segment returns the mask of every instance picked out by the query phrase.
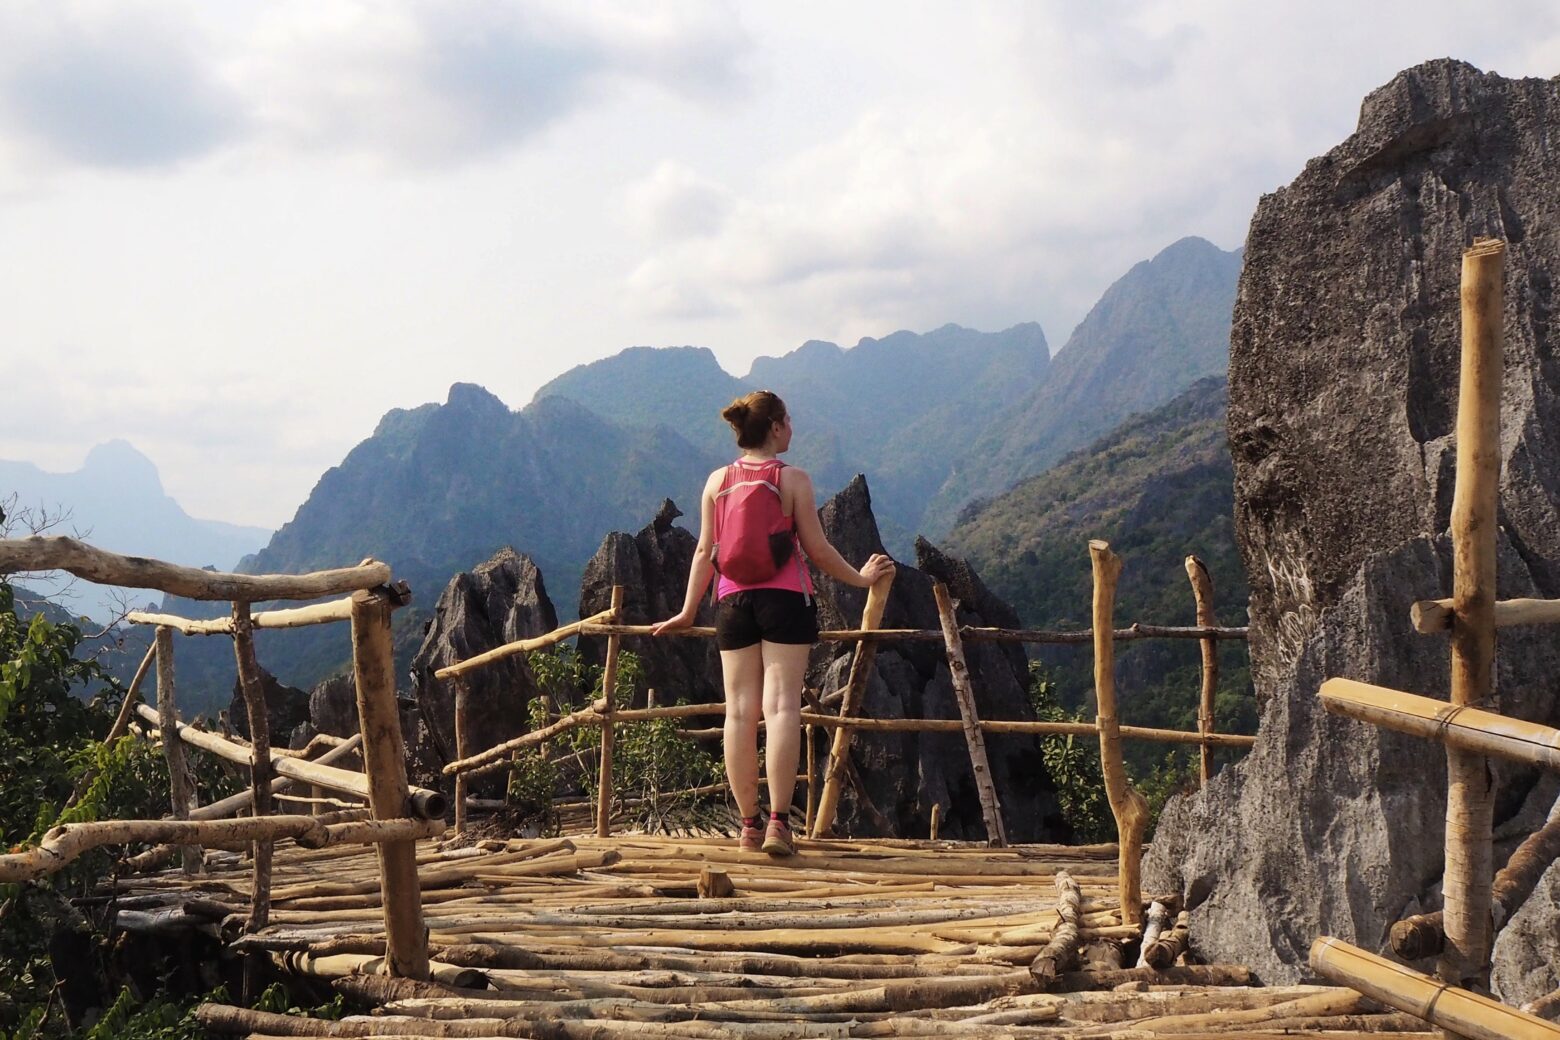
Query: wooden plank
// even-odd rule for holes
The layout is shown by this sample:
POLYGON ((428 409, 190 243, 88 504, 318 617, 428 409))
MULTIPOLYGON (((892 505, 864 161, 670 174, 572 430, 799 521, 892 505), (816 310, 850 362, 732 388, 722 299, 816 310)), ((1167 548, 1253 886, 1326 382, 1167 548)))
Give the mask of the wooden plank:
POLYGON ((175 565, 156 560, 109 553, 74 538, 59 536, 35 536, 23 539, 0 540, 0 574, 62 569, 86 580, 102 584, 156 589, 193 599, 256 602, 282 599, 305 600, 374 587, 390 581, 390 567, 370 559, 357 566, 298 575, 240 575, 175 565))
POLYGON ((945 585, 940 581, 933 581, 933 591, 944 635, 946 653, 955 696, 959 709, 989 844, 998 847, 1006 846, 1007 842, 999 804, 991 774, 982 730, 979 724, 973 689, 958 630, 954 604, 945 585))

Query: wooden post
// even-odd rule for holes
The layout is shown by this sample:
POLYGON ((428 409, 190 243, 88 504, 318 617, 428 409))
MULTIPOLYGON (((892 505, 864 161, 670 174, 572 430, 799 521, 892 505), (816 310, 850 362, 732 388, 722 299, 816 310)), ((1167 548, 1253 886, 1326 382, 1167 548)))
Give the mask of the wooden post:
MULTIPOLYGON (((392 605, 387 595, 363 590, 352 597, 352 647, 365 770, 369 785, 369 800, 375 819, 386 820, 409 816, 405 746, 398 713, 390 625, 392 605)), ((386 967, 390 975, 428 981, 430 969, 414 841, 386 842, 378 846, 386 937, 386 967)))
MULTIPOLYGON (((614 696, 621 636, 614 634, 608 637, 606 655, 602 671, 604 706, 601 715, 601 745, 596 822, 597 837, 609 837, 613 784, 613 757, 615 741, 615 700, 614 696)), ((624 586, 614 584, 611 595, 610 609, 614 623, 620 622, 624 595, 624 586)))
POLYGON ((1093 624, 1096 706, 1102 770, 1108 799, 1118 830, 1118 868, 1121 911, 1124 924, 1137 925, 1142 922, 1140 875, 1143 837, 1147 827, 1149 812, 1146 799, 1129 784, 1122 757, 1120 729, 1115 700, 1113 649, 1113 614, 1115 590, 1122 563, 1104 540, 1091 540, 1089 544, 1093 571, 1093 624))
MULTIPOLYGON (((1463 255, 1461 295, 1462 349, 1456 440, 1456 482, 1451 513, 1453 552, 1453 623, 1451 637, 1451 705, 1491 705, 1493 686, 1497 510, 1501 460, 1500 407, 1503 372, 1503 312, 1504 242, 1481 239, 1463 255)), ((1488 978, 1493 937, 1491 913, 1493 784, 1485 757, 1449 747, 1445 866, 1443 881, 1446 946, 1436 968, 1443 982, 1483 989, 1488 978)))
POLYGON ((935 841, 939 839, 940 825, 942 806, 941 802, 935 802, 932 807, 930 817, 930 823, 929 836, 930 840, 935 841))
POLYGON ((1442 1028, 1451 1035, 1486 1040, 1552 1040, 1560 1037, 1560 1026, 1503 1005, 1487 996, 1448 986, 1411 969, 1331 937, 1322 936, 1313 942, 1309 958, 1312 969, 1329 980, 1352 988, 1366 996, 1442 1028))
POLYGON ((809 724, 804 727, 804 748, 806 756, 805 780, 806 790, 804 825, 803 832, 810 833, 815 819, 818 800, 818 791, 816 779, 816 725, 809 724))
MULTIPOLYGON (((250 731, 250 776, 253 799, 251 815, 255 820, 272 813, 271 783, 273 770, 270 749, 268 712, 254 648, 250 604, 237 600, 232 606, 234 647, 239 685, 243 694, 250 731)), ((259 838, 252 845, 253 865, 250 913, 245 930, 251 934, 267 926, 269 920, 271 871, 274 841, 268 838, 259 838)), ((266 962, 263 954, 251 953, 245 962, 244 997, 251 1002, 259 996, 259 985, 266 962)))
POLYGON ((963 651, 953 602, 945 585, 940 581, 933 581, 933 591, 942 627, 952 683, 960 713, 989 844, 994 847, 1006 847, 1007 841, 996 793, 990 773, 988 758, 976 708, 973 688, 963 651))
MULTIPOLYGON (((841 787, 845 777, 853 733, 850 728, 842 725, 835 730, 823 784, 809 836, 815 839, 829 835, 837 814, 841 787)), ((842 720, 858 714, 877 649, 875 641, 861 641, 857 646, 839 711, 842 720)), ((879 579, 869 588, 861 625, 863 630, 880 628, 893 578, 891 574, 879 579)))
MULTIPOLYGON (((1201 681, 1198 720, 1198 732, 1205 737, 1215 732, 1215 694, 1218 677, 1218 652, 1216 639, 1204 637, 1201 641, 1201 681)), ((1217 625, 1213 604, 1213 593, 1210 576, 1204 562, 1194 555, 1188 555, 1185 560, 1185 568, 1192 587, 1196 610, 1196 624, 1202 628, 1211 628, 1217 625)), ((1212 775, 1212 748, 1205 740, 1200 747, 1200 782, 1206 784, 1212 775)))
MULTIPOLYGON (((171 630, 160 625, 155 631, 155 653, 157 665, 157 700, 160 734, 169 775, 172 818, 176 820, 189 820, 194 799, 183 743, 179 736, 176 703, 174 659, 171 630)), ((202 862, 201 851, 195 846, 181 846, 182 870, 187 875, 198 873, 202 862)))
MULTIPOLYGON (((456 759, 465 759, 469 753, 468 740, 469 718, 469 691, 464 677, 455 677, 454 722, 456 750, 456 759)), ((457 834, 465 833, 467 809, 466 804, 469 786, 468 773, 456 773, 455 785, 454 829, 457 834)))

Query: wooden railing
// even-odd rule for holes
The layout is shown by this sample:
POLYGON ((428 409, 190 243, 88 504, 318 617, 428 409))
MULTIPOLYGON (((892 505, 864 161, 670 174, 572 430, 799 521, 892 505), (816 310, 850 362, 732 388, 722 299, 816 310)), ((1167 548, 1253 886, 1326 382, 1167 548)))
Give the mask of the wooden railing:
MULTIPOLYGON (((404 583, 391 587, 389 566, 369 559, 354 567, 302 575, 242 575, 203 571, 142 558, 118 556, 67 537, 0 540, 0 573, 59 570, 105 584, 154 589, 195 599, 232 601, 232 616, 207 622, 135 612, 127 620, 156 627, 155 641, 132 681, 106 742, 119 740, 138 716, 147 734, 159 737, 169 766, 173 820, 111 821, 66 825, 49 830, 38 846, 0 857, 0 882, 26 881, 55 873, 90 848, 131 843, 165 843, 181 851, 186 872, 201 869, 196 847, 250 842, 254 865, 247 932, 263 929, 269 917, 272 846, 277 839, 290 836, 302 844, 379 843, 381 886, 387 937, 387 966, 392 974, 427 980, 429 959, 415 859, 415 840, 444 831, 442 794, 408 787, 405 749, 398 716, 390 637, 391 611, 410 597, 404 583), (330 748, 319 762, 270 746, 269 722, 252 635, 254 628, 284 628, 337 621, 350 621, 361 735, 348 743, 361 746, 365 772, 339 769, 323 761, 341 748, 330 748), (172 631, 196 635, 231 636, 251 735, 248 744, 192 727, 178 720, 172 631), (224 813, 249 809, 250 819, 213 819, 210 806, 199 820, 184 754, 190 747, 250 766, 248 798, 225 800, 224 813), (370 818, 338 821, 313 815, 272 815, 272 797, 292 782, 307 782, 320 791, 336 792, 368 801, 370 818), (343 593, 349 597, 324 604, 252 613, 252 602, 319 598, 343 593), (137 703, 145 676, 156 663, 157 709, 137 703)), ((251 957, 245 967, 245 992, 256 995, 263 960, 251 957)), ((85 776, 72 802, 87 788, 85 776)))
POLYGON ((1436 1025, 1451 1037, 1560 1037, 1560 1027, 1467 990, 1488 988, 1493 940, 1492 890, 1501 889, 1503 919, 1525 900, 1560 847, 1560 826, 1553 822, 1526 841, 1501 875, 1494 875, 1492 823, 1494 792, 1486 757, 1492 755, 1560 772, 1560 730, 1502 716, 1493 705, 1496 626, 1560 622, 1560 603, 1532 600, 1496 602, 1496 576, 1503 341, 1504 242, 1481 239, 1462 256, 1462 352, 1456 435, 1456 479, 1451 516, 1453 566, 1451 599, 1413 603, 1410 616, 1419 632, 1447 632, 1452 646, 1449 703, 1339 678, 1326 680, 1318 693, 1326 710, 1441 743, 1447 748, 1448 780, 1442 912, 1400 920, 1390 933, 1395 952, 1410 959, 1439 954, 1437 981, 1330 937, 1318 937, 1310 952, 1311 967, 1328 978, 1436 1025), (1549 848, 1540 858, 1535 844, 1549 848))
MULTIPOLYGON (((804 815, 807 833, 816 838, 832 834, 843 784, 853 782, 864 799, 848 753, 854 732, 963 732, 976 781, 988 840, 998 846, 1006 843, 1005 829, 985 752, 987 734, 1092 735, 1099 739, 1107 794, 1118 828, 1123 906, 1135 922, 1141 916, 1138 879, 1147 814, 1146 801, 1127 784, 1120 743, 1129 740, 1199 745, 1202 756, 1200 776, 1207 780, 1214 748, 1250 748, 1256 737, 1216 732, 1212 697, 1217 681, 1217 642, 1246 639, 1246 629, 1213 625, 1211 582, 1201 561, 1189 555, 1185 562, 1201 624, 1194 627, 1135 625, 1114 629, 1112 614, 1119 561, 1103 541, 1089 545, 1095 568, 1094 628, 1078 631, 1018 630, 957 625, 956 605, 941 582, 933 583, 941 629, 880 629, 892 578, 869 588, 860 628, 820 632, 820 641, 858 644, 845 685, 822 700, 839 702, 838 714, 827 714, 815 698, 801 714, 808 770, 797 780, 807 786, 804 815), (1040 644, 1093 644, 1098 712, 1095 723, 981 719, 962 650, 965 641, 1040 644), (1152 638, 1197 639, 1203 648, 1197 731, 1184 731, 1120 725, 1115 708, 1113 652, 1115 642, 1152 638), (876 647, 885 641, 942 641, 960 714, 958 719, 871 719, 859 714, 876 647), (813 768, 815 729, 834 732, 820 787, 813 768)), ((615 586, 610 609, 542 635, 522 639, 436 670, 435 679, 455 682, 456 758, 442 769, 456 781, 456 831, 465 829, 470 778, 511 767, 512 756, 582 727, 598 727, 602 734, 595 820, 599 837, 610 832, 613 745, 617 725, 725 714, 724 703, 620 709, 604 696, 541 727, 485 749, 472 749, 466 680, 472 672, 515 654, 540 650, 575 636, 607 636, 607 672, 612 670, 622 638, 651 636, 654 626, 622 623, 623 587, 615 586)), ((666 638, 712 638, 713 628, 695 627, 666 632, 666 638)), ((601 689, 613 690, 610 674, 601 689)))

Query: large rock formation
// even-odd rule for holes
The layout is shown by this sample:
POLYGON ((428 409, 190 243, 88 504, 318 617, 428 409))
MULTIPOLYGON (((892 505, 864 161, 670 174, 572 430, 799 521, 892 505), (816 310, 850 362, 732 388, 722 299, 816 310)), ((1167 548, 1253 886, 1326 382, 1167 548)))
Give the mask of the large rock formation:
MULTIPOLYGON (((837 830, 847 834, 925 836, 933 804, 943 804, 942 835, 951 838, 983 838, 985 833, 967 749, 962 734, 857 734, 852 757, 872 805, 864 805, 850 785, 844 791, 837 830)), ((586 570, 580 608, 582 617, 607 608, 613 583, 624 585, 626 623, 641 624, 666 618, 681 608, 696 538, 671 522, 680 513, 667 501, 654 521, 637 535, 610 534, 586 570)), ((932 593, 932 578, 943 579, 958 602, 960 623, 1018 627, 1016 612, 990 593, 964 562, 921 542, 917 546, 919 569, 901 563, 882 624, 889 628, 938 629, 939 622, 932 593)), ((863 709, 871 717, 959 718, 942 643, 908 642, 880 644, 863 709)), ((986 747, 1010 840, 1064 840, 1069 836, 1033 737, 989 736, 986 747)), ((622 646, 638 655, 642 667, 637 696, 654 687, 661 703, 719 701, 723 696, 719 656, 713 640, 685 638, 625 638, 622 646)), ((981 716, 996 719, 1033 719, 1026 692, 1028 677, 1024 652, 1011 644, 970 643, 965 649, 981 716)), ((818 510, 825 534, 846 560, 858 566, 883 547, 865 480, 859 476, 818 510)), ((853 628, 861 622, 866 593, 824 576, 813 567, 821 628, 853 628)), ((806 685, 826 696, 845 685, 854 647, 849 644, 820 644, 813 649, 806 685)), ((605 639, 581 639, 581 657, 600 664, 605 639)), ((706 596, 696 623, 713 624, 713 611, 706 596)), ((819 776, 827 755, 827 733, 817 740, 819 776)))
MULTIPOLYGON (((619 531, 609 534, 585 568, 580 597, 579 615, 584 618, 609 608, 613 585, 624 585, 623 623, 641 625, 661 621, 677 613, 682 607, 697 539, 686 530, 672 524, 682 513, 670 499, 664 501, 653 521, 633 537, 619 531)), ((642 702, 648 689, 655 689, 660 705, 679 702, 708 703, 723 698, 718 650, 712 639, 684 637, 632 637, 621 640, 622 647, 637 656, 643 673, 635 696, 642 702)), ((580 639, 581 658, 598 666, 605 659, 605 637, 580 639)), ((708 595, 701 602, 695 625, 713 625, 713 612, 708 595)))
MULTIPOLYGON (((982 840, 986 835, 968 753, 963 734, 861 733, 854 738, 852 757, 872 806, 864 806, 849 785, 845 789, 836 831, 859 836, 893 835, 919 837, 927 834, 933 804, 943 804, 942 836, 982 840)), ((885 628, 938 629, 939 621, 932 592, 933 579, 942 579, 957 602, 960 624, 1018 627, 1017 613, 990 593, 967 565, 919 539, 916 568, 900 563, 882 623, 885 628)), ((943 645, 906 641, 880 644, 865 694, 863 713, 871 718, 959 718, 943 645)), ((987 736, 987 754, 1010 841, 1058 841, 1069 837, 1034 737, 987 736)), ((969 643, 964 647, 980 716, 989 719, 1033 719, 1027 695, 1027 665, 1022 649, 1009 644, 969 643)), ((856 567, 883 548, 865 479, 859 476, 819 509, 821 523, 831 543, 856 567)), ((815 570, 821 628, 851 628, 860 625, 867 593, 827 577, 815 570)), ((850 644, 821 644, 815 649, 808 682, 827 693, 845 686, 854 649, 850 644)))
MULTIPOLYGON (((1315 692, 1325 677, 1344 676, 1444 698, 1450 652, 1443 638, 1415 635, 1407 617, 1412 600, 1450 594, 1448 523, 1453 481, 1461 252, 1479 235, 1507 240, 1499 596, 1560 596, 1560 391, 1554 287, 1560 265, 1560 80, 1508 80, 1447 59, 1409 69, 1364 100, 1357 132, 1261 203, 1252 222, 1232 329, 1229 429, 1235 468, 1237 529, 1250 586, 1251 663, 1263 717, 1257 748, 1199 794, 1167 807, 1145 870, 1147 888, 1182 888, 1192 908, 1194 940, 1207 957, 1248 963, 1272 982, 1302 976, 1307 947, 1321 933, 1381 950, 1390 922, 1435 900, 1441 869, 1446 773, 1440 748, 1322 713, 1315 692)), ((1507 628, 1499 635, 1498 697, 1503 713, 1555 724, 1560 706, 1550 692, 1560 653, 1552 634, 1507 628)), ((1535 793, 1533 772, 1496 764, 1497 824, 1540 818, 1552 788, 1535 793)), ((1555 982, 1515 965, 1524 996, 1555 982)), ((1500 945, 1529 942, 1512 923, 1500 945)))
MULTIPOLYGON (((433 677, 437 669, 512 642, 556 629, 558 617, 545 589, 541 573, 531 559, 506 547, 471 571, 457 574, 441 594, 424 640, 412 663, 412 696, 418 707, 418 724, 407 739, 416 757, 438 766, 456 758, 454 723, 455 683, 433 677)), ((472 730, 467 739, 473 753, 514 737, 527 729, 527 704, 538 688, 524 655, 514 655, 466 675, 472 730)), ((493 785, 502 781, 502 774, 487 781, 493 785)))

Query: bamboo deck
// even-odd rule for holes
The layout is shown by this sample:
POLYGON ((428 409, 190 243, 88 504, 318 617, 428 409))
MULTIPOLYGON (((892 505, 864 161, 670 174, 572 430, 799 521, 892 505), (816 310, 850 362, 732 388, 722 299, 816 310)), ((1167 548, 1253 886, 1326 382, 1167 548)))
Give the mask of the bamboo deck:
MULTIPOLYGON (((365 1036, 712 1037, 1052 1036, 1142 1037, 1220 1035, 1424 1036, 1422 1022, 1385 1010, 1348 988, 1197 984, 1210 980, 1249 984, 1243 969, 1214 967, 1077 971, 1060 975, 1042 991, 1027 969, 1058 923, 1056 873, 1065 869, 1082 888, 1082 939, 1135 937, 1138 929, 1120 924, 1114 846, 1007 848, 925 841, 803 841, 798 855, 786 861, 737 851, 734 840, 628 836, 505 841, 458 849, 421 841, 417 860, 434 959, 434 985, 377 976, 384 935, 375 850, 352 845, 311 851, 283 841, 276 848, 270 925, 234 948, 263 949, 280 970, 336 978, 336 988, 375 1008, 373 1015, 326 1022, 206 1005, 201 1017, 212 1034, 365 1036)), ((250 872, 232 856, 193 880, 173 871, 120 880, 121 899, 142 905, 225 904, 239 914, 247 904, 250 872)))

